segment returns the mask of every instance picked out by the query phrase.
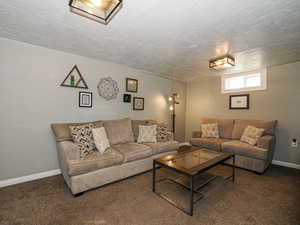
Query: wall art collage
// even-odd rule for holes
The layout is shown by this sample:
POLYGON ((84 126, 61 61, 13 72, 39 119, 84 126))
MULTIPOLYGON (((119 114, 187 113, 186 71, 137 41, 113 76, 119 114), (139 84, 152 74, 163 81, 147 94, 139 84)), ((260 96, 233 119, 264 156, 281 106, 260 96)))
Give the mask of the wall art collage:
MULTIPOLYGON (((134 96, 132 99, 132 95, 128 93, 138 93, 138 80, 131 78, 126 78, 126 84, 125 91, 128 92, 123 94, 123 103, 132 103, 132 110, 144 110, 145 99, 142 97, 138 97, 134 96)), ((116 99, 119 93, 119 87, 118 82, 114 80, 110 77, 101 78, 97 86, 97 90, 100 97, 104 98, 107 102, 111 100, 116 99)), ((60 86, 65 87, 87 89, 89 88, 84 78, 76 64, 68 74, 60 85, 60 86)), ((92 108, 93 104, 93 92, 79 91, 79 107, 85 107, 92 108)))

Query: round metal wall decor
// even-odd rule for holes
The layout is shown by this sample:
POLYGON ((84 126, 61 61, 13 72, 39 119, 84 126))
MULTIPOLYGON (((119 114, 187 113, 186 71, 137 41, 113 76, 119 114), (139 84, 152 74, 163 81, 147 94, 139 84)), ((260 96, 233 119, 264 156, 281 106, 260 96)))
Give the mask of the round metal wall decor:
POLYGON ((99 82, 97 87, 99 95, 104 98, 104 99, 108 101, 114 99, 116 99, 119 92, 118 83, 110 77, 105 77, 107 78, 101 78, 100 82, 99 82))

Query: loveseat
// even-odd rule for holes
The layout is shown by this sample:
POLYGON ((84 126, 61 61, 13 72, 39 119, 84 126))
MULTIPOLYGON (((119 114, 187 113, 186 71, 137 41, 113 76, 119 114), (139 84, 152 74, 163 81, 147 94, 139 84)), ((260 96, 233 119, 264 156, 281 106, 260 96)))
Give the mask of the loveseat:
MULTIPOLYGON (((194 131, 191 138, 190 143, 195 146, 203 147, 219 151, 230 152, 234 153, 236 157, 235 165, 238 167, 248 169, 260 174, 264 172, 268 167, 272 160, 276 141, 275 132, 277 121, 273 120, 243 120, 225 119, 203 118, 201 124, 208 124, 217 123, 219 128, 219 132, 220 138, 202 138, 201 130, 194 131), (263 128, 264 132, 262 137, 258 138, 257 143, 255 146, 245 143, 240 141, 242 135, 245 129, 248 125, 253 126, 257 128, 263 128)), ((232 164, 231 159, 226 163, 232 164)))
POLYGON ((127 117, 126 119, 116 120, 99 121, 84 123, 68 123, 52 124, 51 126, 56 140, 58 153, 58 159, 62 174, 73 195, 78 195, 90 189, 97 187, 123 179, 146 171, 152 169, 153 158, 176 152, 179 147, 179 143, 173 140, 173 134, 169 132, 166 140, 162 142, 152 143, 146 143, 140 144, 136 142, 139 130, 139 125, 151 125, 158 123, 154 120, 131 120, 127 117), (80 157, 78 146, 73 142, 69 127, 82 125, 92 123, 94 128, 104 127, 106 131, 108 139, 110 143, 110 148, 103 153, 97 152, 91 154, 81 159, 80 157))

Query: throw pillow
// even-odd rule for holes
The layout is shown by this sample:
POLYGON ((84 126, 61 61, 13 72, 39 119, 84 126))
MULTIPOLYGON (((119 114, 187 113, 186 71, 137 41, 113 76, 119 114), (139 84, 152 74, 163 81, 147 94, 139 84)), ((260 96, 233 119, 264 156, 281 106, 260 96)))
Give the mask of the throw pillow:
POLYGON ((157 125, 157 142, 164 142, 168 141, 168 134, 167 125, 163 123, 161 123, 157 125))
POLYGON ((157 141, 157 125, 146 126, 140 125, 139 128, 139 134, 137 142, 140 143, 147 143, 145 142, 152 143, 156 143, 157 141))
POLYGON ((151 125, 155 125, 158 123, 154 120, 150 119, 145 119, 147 120, 132 120, 132 127, 134 135, 134 139, 136 142, 139 134, 139 125, 143 125, 146 126, 151 125))
POLYGON ((86 125, 76 126, 70 126, 70 130, 73 140, 77 145, 79 147, 80 153, 80 157, 82 158, 90 154, 95 151, 96 151, 95 144, 94 144, 92 132, 93 126, 92 124, 84 124, 86 125))
POLYGON ((110 146, 109 141, 107 137, 107 135, 104 127, 102 127, 98 128, 92 129, 92 131, 94 142, 96 147, 100 153, 104 153, 110 146))
POLYGON ((219 138, 219 133, 218 124, 216 123, 212 123, 210 124, 202 124, 201 127, 202 134, 202 138, 219 138))
POLYGON ((245 129, 242 136, 240 140, 243 142, 245 142, 251 145, 256 145, 258 138, 259 138, 263 135, 264 129, 260 128, 257 128, 253 126, 248 125, 245 129))

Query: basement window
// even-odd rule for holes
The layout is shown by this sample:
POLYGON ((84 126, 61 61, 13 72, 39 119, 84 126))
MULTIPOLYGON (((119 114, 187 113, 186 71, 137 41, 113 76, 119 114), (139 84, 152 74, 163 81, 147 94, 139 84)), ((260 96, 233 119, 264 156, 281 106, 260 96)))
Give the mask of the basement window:
POLYGON ((244 73, 235 74, 229 75, 223 75, 221 79, 222 79, 222 93, 240 92, 247 91, 266 90, 267 88, 267 73, 265 68, 261 70, 244 73))

